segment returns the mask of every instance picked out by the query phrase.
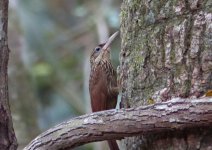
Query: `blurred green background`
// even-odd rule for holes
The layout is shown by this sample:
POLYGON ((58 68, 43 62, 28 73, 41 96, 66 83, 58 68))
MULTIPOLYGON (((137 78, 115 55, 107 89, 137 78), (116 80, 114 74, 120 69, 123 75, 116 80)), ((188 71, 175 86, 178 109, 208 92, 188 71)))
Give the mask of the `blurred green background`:
MULTIPOLYGON (((119 16, 121 0, 93 0, 89 1, 83 0, 10 0, 8 33, 10 53, 9 68, 9 80, 10 102, 14 126, 19 145, 19 149, 21 149, 40 133, 61 122, 76 116, 91 112, 90 107, 88 87, 89 72, 90 70, 89 59, 91 51, 98 43, 105 42, 110 35, 119 29, 119 16)), ((117 39, 112 46, 112 61, 115 68, 119 62, 120 39, 117 39)), ((88 144, 75 149, 107 149, 107 145, 101 144, 88 144)))

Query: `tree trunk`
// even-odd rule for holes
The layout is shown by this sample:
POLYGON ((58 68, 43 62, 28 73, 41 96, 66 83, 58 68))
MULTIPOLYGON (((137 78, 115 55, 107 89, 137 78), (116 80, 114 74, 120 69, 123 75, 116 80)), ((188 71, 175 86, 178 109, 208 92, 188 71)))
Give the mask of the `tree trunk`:
MULTIPOLYGON (((200 97, 210 89, 212 89, 212 50, 211 39, 212 21, 211 4, 210 0, 159 0, 151 0, 153 1, 142 0, 132 1, 124 0, 122 5, 121 16, 121 24, 122 50, 120 56, 121 64, 120 75, 122 90, 122 100, 121 105, 126 108, 151 104, 157 102, 166 101, 174 97, 200 97)), ((125 149, 146 149, 150 150, 157 149, 206 149, 210 147, 212 142, 212 136, 209 129, 201 129, 194 132, 189 132, 189 130, 183 130, 179 132, 169 132, 165 134, 134 137, 123 140, 122 144, 125 149)))
POLYGON ((9 55, 9 51, 7 43, 8 43, 7 37, 7 33, 8 13, 8 0, 1 0, 0 3, 0 149, 3 150, 14 150, 17 148, 17 144, 15 134, 13 128, 12 122, 12 118, 10 112, 9 102, 8 89, 8 79, 7 70, 9 55))

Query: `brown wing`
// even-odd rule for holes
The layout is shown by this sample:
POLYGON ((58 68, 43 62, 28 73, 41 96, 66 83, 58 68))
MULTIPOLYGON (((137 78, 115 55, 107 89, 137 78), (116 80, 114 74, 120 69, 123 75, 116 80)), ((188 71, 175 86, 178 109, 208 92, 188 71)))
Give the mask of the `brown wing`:
MULTIPOLYGON (((104 66, 104 64, 100 64, 102 65, 96 66, 95 70, 91 70, 91 74, 90 79, 89 86, 91 101, 92 110, 93 112, 100 111, 108 109, 112 109, 116 107, 117 99, 118 94, 117 93, 110 90, 112 88, 110 87, 115 87, 117 86, 116 79, 116 72, 113 70, 109 70, 114 68, 111 67, 113 66, 104 66)), ((110 63, 109 65, 111 65, 110 63)))
POLYGON ((111 71, 110 69, 111 74, 112 75, 108 76, 108 81, 110 81, 110 85, 111 87, 109 91, 108 91, 109 93, 107 99, 108 99, 107 104, 107 109, 114 109, 116 106, 118 97, 118 93, 115 91, 111 90, 111 88, 113 88, 117 87, 117 76, 115 70, 113 70, 113 68, 111 64, 110 63, 111 67, 110 66, 111 71))
POLYGON ((101 70, 101 68, 96 68, 95 71, 91 71, 91 75, 89 85, 90 94, 91 102, 92 111, 94 112, 99 111, 106 110, 107 93, 106 81, 104 77, 104 73, 101 70))

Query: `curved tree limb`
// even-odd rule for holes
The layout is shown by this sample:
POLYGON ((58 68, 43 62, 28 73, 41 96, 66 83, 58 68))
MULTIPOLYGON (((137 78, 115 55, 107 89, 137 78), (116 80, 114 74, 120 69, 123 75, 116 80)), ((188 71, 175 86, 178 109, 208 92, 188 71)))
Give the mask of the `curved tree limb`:
POLYGON ((49 149, 53 150, 71 148, 91 142, 107 140, 108 139, 119 139, 140 134, 159 132, 195 127, 201 127, 206 126, 208 127, 212 125, 212 97, 205 98, 193 99, 186 99, 176 98, 170 101, 159 103, 152 105, 135 108, 116 110, 111 110, 99 112, 81 116, 71 119, 56 126, 48 130, 40 135, 31 142, 24 150, 44 150, 49 149))

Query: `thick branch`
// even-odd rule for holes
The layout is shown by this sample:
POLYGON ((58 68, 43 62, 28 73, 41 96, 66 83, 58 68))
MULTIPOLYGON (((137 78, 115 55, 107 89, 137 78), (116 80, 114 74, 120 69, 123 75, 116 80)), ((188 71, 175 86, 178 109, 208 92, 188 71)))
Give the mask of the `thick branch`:
POLYGON ((199 127, 207 126, 208 127, 212 125, 212 98, 189 99, 189 100, 177 98, 173 99, 173 100, 148 106, 144 106, 136 108, 116 110, 111 110, 89 114, 74 118, 68 121, 62 123, 52 128, 45 132, 40 135, 29 144, 24 150, 44 150, 49 149, 53 150, 60 149, 73 148, 80 145, 91 142, 97 141, 101 141, 109 139, 119 139, 140 134, 159 132, 182 129, 186 128, 199 127))

